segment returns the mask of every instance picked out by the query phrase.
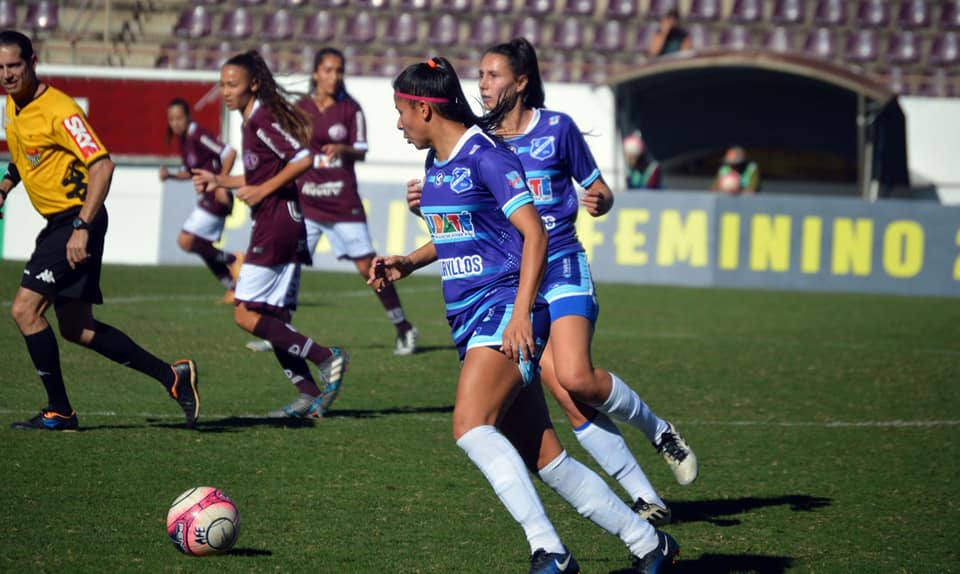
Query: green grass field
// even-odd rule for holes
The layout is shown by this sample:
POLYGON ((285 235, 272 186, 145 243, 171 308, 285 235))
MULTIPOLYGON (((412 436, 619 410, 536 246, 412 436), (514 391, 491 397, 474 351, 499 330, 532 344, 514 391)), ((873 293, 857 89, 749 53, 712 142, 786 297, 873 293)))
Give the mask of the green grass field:
MULTIPOLYGON (((170 361, 189 355, 200 365, 203 412, 198 431, 184 430, 180 410, 154 381, 70 344, 60 343, 64 373, 84 433, 13 432, 7 424, 28 417, 45 404, 45 396, 13 321, 0 321, 0 500, 0 572, 152 572, 520 573, 528 570, 526 541, 481 476, 451 440, 450 420, 458 363, 443 316, 438 278, 421 276, 400 284, 408 316, 420 327, 422 352, 410 357, 392 356, 392 329, 377 302, 354 274, 306 273, 295 324, 319 341, 344 346, 354 358, 332 416, 311 425, 284 425, 257 418, 293 396, 272 355, 250 353, 242 347, 249 338, 234 325, 212 277, 201 267, 155 268, 107 266, 102 283, 108 301, 97 317, 122 329, 151 351, 170 361), (190 486, 219 486, 237 502, 243 517, 238 547, 229 555, 199 559, 180 555, 164 534, 169 502, 190 486)), ((638 430, 622 429, 639 461, 674 511, 675 523, 665 528, 682 544, 681 572, 943 573, 960 571, 957 535, 960 530, 960 300, 943 299, 599 285, 603 310, 594 346, 595 363, 619 374, 662 416, 676 422, 700 457, 701 476, 692 486, 680 487, 638 430)), ((626 549, 537 483, 549 513, 586 574, 614 572, 629 565, 626 549)), ((23 265, 4 261, 0 265, 0 300, 6 316, 23 265)), ((577 444, 559 410, 550 405, 562 441, 577 458, 597 469, 577 444)))

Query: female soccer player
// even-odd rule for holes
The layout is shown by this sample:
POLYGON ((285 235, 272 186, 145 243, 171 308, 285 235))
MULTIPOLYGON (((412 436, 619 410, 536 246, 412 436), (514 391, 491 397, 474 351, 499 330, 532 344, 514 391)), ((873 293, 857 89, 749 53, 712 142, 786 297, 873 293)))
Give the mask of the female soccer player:
POLYGON ((232 57, 222 66, 220 86, 226 108, 240 112, 243 119, 242 143, 244 174, 239 176, 221 176, 206 170, 195 170, 193 180, 198 191, 208 192, 220 187, 237 189, 236 196, 250 207, 253 224, 249 245, 237 282, 234 319, 242 329, 270 342, 285 374, 299 391, 298 397, 281 409, 269 413, 273 417, 316 417, 324 415, 339 392, 348 357, 340 348, 319 346, 312 339, 300 333, 290 324, 292 312, 296 307, 301 264, 311 262, 306 247, 306 235, 294 180, 309 168, 311 160, 308 148, 309 129, 305 119, 288 101, 284 90, 277 85, 262 57, 253 50, 232 57), (305 358, 317 365, 324 389, 318 388, 305 358))
MULTIPOLYGON (((483 105, 487 110, 503 104, 509 110, 495 128, 511 149, 519 156, 538 211, 549 233, 548 263, 541 290, 550 307, 551 327, 549 341, 542 360, 542 378, 564 410, 580 442, 606 472, 618 480, 634 501, 634 510, 655 525, 670 522, 669 510, 640 468, 610 416, 640 428, 664 458, 680 484, 690 484, 697 476, 698 468, 696 456, 672 424, 656 416, 639 396, 616 375, 593 366, 590 349, 592 336, 599 309, 584 250, 576 235, 575 222, 578 210, 577 192, 570 179, 574 179, 587 190, 581 202, 592 216, 604 215, 612 208, 613 195, 604 182, 582 134, 568 115, 543 109, 545 96, 534 47, 521 38, 488 49, 481 60, 479 88, 483 105)), ((418 207, 420 184, 415 180, 408 182, 408 203, 415 212, 418 207)))
POLYGON ((653 572, 673 559, 678 550, 674 539, 656 530, 625 506, 598 476, 567 455, 552 429, 540 386, 533 380, 540 349, 548 334, 544 302, 537 294, 547 248, 547 237, 524 180, 518 158, 483 131, 498 120, 500 107, 485 118, 474 117, 451 64, 441 57, 407 67, 394 81, 394 101, 399 114, 398 128, 415 148, 428 150, 421 207, 432 241, 406 256, 376 257, 369 281, 376 288, 399 279, 432 262, 439 261, 448 321, 462 362, 453 416, 453 434, 457 443, 490 482, 500 500, 524 530, 531 549, 531 574, 579 572, 579 566, 550 523, 524 466, 538 471, 540 477, 580 512, 611 533, 618 535, 632 551, 638 572, 653 572))
MULTIPOLYGON (((233 195, 226 188, 219 188, 213 191, 198 193, 196 206, 186 221, 177 239, 178 244, 185 252, 198 254, 227 291, 224 298, 225 303, 233 303, 237 272, 241 261, 236 254, 230 254, 216 248, 213 243, 220 240, 225 222, 233 207, 233 195)), ((184 169, 171 173, 166 166, 162 167, 159 174, 161 182, 169 179, 190 180, 194 169, 203 169, 224 176, 229 174, 236 158, 236 151, 192 120, 189 105, 183 99, 177 98, 170 102, 167 109, 167 144, 175 137, 178 142, 184 169)))

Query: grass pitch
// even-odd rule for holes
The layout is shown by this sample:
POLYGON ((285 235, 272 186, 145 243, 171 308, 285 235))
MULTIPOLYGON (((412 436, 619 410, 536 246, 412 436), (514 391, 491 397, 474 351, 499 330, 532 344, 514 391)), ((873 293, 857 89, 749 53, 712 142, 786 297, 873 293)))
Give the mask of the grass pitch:
MULTIPOLYGON (((230 308, 214 303, 220 294, 209 272, 199 267, 153 268, 107 266, 102 281, 107 304, 97 309, 97 318, 118 327, 163 359, 195 358, 201 371, 202 413, 198 431, 184 430, 180 410, 154 381, 62 341, 63 371, 84 432, 65 434, 9 430, 8 423, 32 416, 46 400, 15 325, 8 318, 0 324, 0 500, 0 572, 159 572, 526 573, 528 548, 521 532, 449 435, 458 363, 444 320, 437 277, 412 278, 399 285, 408 316, 421 329, 421 353, 394 358, 392 329, 378 303, 355 274, 305 273, 295 325, 322 343, 343 345, 354 359, 331 417, 312 425, 278 424, 258 417, 289 400, 293 393, 270 354, 253 354, 242 347, 249 338, 232 323, 230 308), (167 506, 180 492, 197 485, 217 485, 235 500, 243 517, 238 547, 229 555, 200 559, 179 555, 164 533, 167 506)), ((939 573, 960 571, 958 487, 960 444, 960 302, 948 299, 600 285, 601 318, 594 346, 595 363, 619 374, 662 416, 675 422, 700 457, 701 477, 690 487, 680 487, 638 431, 620 426, 644 470, 672 508, 675 522, 666 528, 682 544, 681 572, 892 572, 939 573)), ((549 513, 586 574, 614 572, 629 565, 626 549, 537 483, 549 513)), ((5 315, 19 280, 21 263, 0 261, 0 298, 5 315)), ((561 440, 578 459, 598 469, 577 444, 559 410, 551 406, 561 440)))

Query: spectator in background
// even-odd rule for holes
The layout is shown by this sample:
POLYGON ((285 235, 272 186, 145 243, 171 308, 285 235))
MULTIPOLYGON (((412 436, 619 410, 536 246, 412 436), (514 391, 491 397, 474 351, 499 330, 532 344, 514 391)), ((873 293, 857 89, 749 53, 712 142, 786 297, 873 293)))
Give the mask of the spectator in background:
POLYGON ((648 49, 648 57, 655 58, 668 54, 692 49, 692 42, 688 33, 680 24, 679 12, 673 7, 663 15, 658 29, 651 39, 648 49))
POLYGON ((651 155, 639 133, 634 131, 623 139, 623 149, 627 167, 626 180, 628 190, 651 189, 662 189, 662 181, 660 165, 651 155))
POLYGON ((723 162, 716 175, 710 190, 733 195, 742 194, 754 194, 760 190, 760 179, 758 167, 755 162, 748 160, 745 150, 739 146, 733 146, 726 151, 723 162))

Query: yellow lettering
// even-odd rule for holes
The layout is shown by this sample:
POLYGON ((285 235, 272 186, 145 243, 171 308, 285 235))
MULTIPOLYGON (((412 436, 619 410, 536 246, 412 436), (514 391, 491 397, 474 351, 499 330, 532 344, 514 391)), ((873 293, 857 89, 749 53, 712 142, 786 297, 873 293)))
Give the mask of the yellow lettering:
POLYGON ((604 237, 602 232, 596 230, 596 224, 607 220, 607 215, 594 218, 584 209, 580 209, 576 223, 576 231, 579 239, 584 248, 588 261, 592 261, 594 247, 604 244, 604 237))
POLYGON ((737 213, 724 213, 721 218, 720 254, 719 255, 719 268, 727 270, 734 270, 738 268, 739 260, 740 228, 740 215, 737 213))
POLYGON ((405 201, 391 201, 389 205, 388 212, 386 247, 386 254, 406 254, 406 249, 405 240, 406 236, 407 222, 410 215, 405 201))
POLYGON ((892 277, 907 278, 916 276, 922 269, 924 253, 924 230, 917 222, 906 220, 898 220, 890 223, 887 227, 884 234, 883 263, 885 271, 892 277))
POLYGON ((660 218, 659 235, 657 247, 657 266, 672 266, 678 261, 687 261, 692 267, 705 267, 708 262, 708 234, 707 213, 703 210, 693 210, 688 213, 685 225, 681 213, 674 209, 663 210, 660 218))
POLYGON ((832 274, 837 275, 846 275, 851 274, 865 276, 871 274, 872 261, 873 221, 868 219, 837 218, 834 223, 832 258, 832 274))
MULTIPOLYGON (((954 280, 960 281, 960 257, 959 255, 955 263, 953 276, 954 280)), ((956 245, 960 248, 960 229, 958 229, 957 234, 955 240, 956 245)))
POLYGON ((783 215, 770 216, 765 214, 755 214, 751 222, 750 259, 750 268, 754 271, 768 271, 785 272, 789 270, 790 258, 790 246, 791 220, 789 216, 783 215))
POLYGON ((649 209, 621 209, 618 213, 618 223, 617 230, 614 236, 614 242, 616 246, 616 264, 642 266, 648 263, 648 254, 641 249, 646 243, 646 234, 637 230, 637 226, 648 223, 650 218, 649 209))
POLYGON ((801 255, 801 273, 814 274, 819 272, 820 268, 822 237, 822 218, 814 216, 810 216, 803 219, 801 255))

